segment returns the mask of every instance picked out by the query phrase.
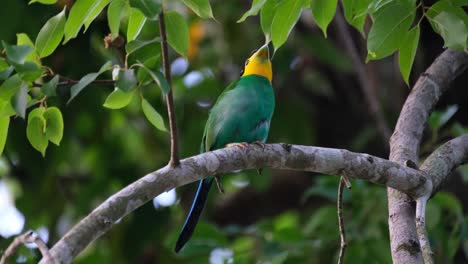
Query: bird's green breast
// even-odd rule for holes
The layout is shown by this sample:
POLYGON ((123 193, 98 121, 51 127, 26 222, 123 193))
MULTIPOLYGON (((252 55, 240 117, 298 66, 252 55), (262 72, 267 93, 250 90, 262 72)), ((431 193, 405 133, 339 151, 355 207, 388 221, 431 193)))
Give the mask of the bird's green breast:
POLYGON ((230 85, 220 96, 211 111, 205 129, 204 140, 205 150, 211 150, 221 148, 230 143, 239 142, 249 142, 260 141, 265 142, 267 138, 271 120, 275 105, 274 92, 270 82, 266 78, 256 75, 243 76, 239 81, 230 85))

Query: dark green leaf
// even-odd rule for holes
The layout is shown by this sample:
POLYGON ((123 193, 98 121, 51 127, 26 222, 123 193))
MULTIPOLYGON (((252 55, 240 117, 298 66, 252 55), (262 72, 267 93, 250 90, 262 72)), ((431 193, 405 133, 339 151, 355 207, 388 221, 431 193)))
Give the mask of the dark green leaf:
POLYGON ((151 20, 157 20, 158 18, 159 13, 161 12, 162 8, 161 0, 130 0, 130 5, 131 7, 139 9, 145 16, 147 18, 151 20))
POLYGON ((165 13, 165 18, 167 35, 167 39, 172 48, 180 54, 186 56, 188 50, 189 44, 189 32, 187 24, 184 17, 176 12, 172 11, 165 13))
POLYGON ((48 140, 46 134, 46 120, 43 115, 45 110, 43 107, 40 107, 35 109, 30 112, 28 118, 28 122, 26 130, 27 137, 31 145, 43 155, 41 156, 45 156, 45 152, 48 145, 48 140))
POLYGON ((0 98, 4 101, 9 101, 13 95, 15 95, 17 91, 20 87, 22 83, 22 81, 18 74, 15 74, 5 81, 3 83, 0 87, 0 98))
POLYGON ((253 0, 252 3, 251 8, 246 12, 243 15, 237 22, 238 23, 244 22, 246 18, 250 16, 256 16, 259 12, 263 6, 267 1, 268 0, 253 0))
POLYGON ((97 73, 90 73, 81 78, 79 82, 71 87, 70 90, 71 90, 71 94, 70 98, 67 103, 70 103, 82 90, 96 79, 99 75, 108 70, 111 68, 111 62, 106 62, 97 73))
POLYGON ((140 33, 146 21, 146 17, 144 15, 140 10, 135 8, 130 8, 130 13, 127 30, 127 43, 131 41, 135 40, 140 33))
POLYGON ((161 72, 157 70, 154 71, 150 69, 143 64, 140 63, 136 65, 138 66, 145 70, 150 75, 154 82, 158 83, 157 84, 161 89, 164 95, 165 95, 169 92, 170 88, 168 83, 167 82, 167 81, 161 72))
POLYGON ((3 152, 5 145, 8 133, 8 131, 10 119, 8 116, 1 116, 0 119, 0 155, 4 153, 3 152))
POLYGON ((409 4, 405 1, 393 1, 381 8, 375 15, 374 22, 370 30, 367 42, 367 46, 368 52, 367 59, 374 60, 380 59, 389 56, 399 48, 403 39, 402 36, 405 36, 415 17, 415 10, 414 6, 409 4))
MULTIPOLYGON (((143 63, 147 68, 152 70, 155 71, 159 69, 160 67, 160 55, 156 55, 158 56, 154 56, 148 59, 143 63)), ((148 69, 140 68, 139 69, 137 75, 137 80, 143 84, 147 84, 145 83, 152 80, 152 79, 147 70, 148 69)))
POLYGON ((182 0, 182 2, 195 12, 199 17, 204 18, 213 18, 213 15, 209 0, 182 0))
POLYGON ((120 22, 125 13, 128 12, 128 2, 124 0, 113 0, 110 4, 107 11, 108 24, 112 35, 112 39, 116 38, 119 34, 120 22))
POLYGON ((417 25, 407 33, 405 38, 400 47, 399 52, 399 59, 400 71, 406 84, 409 85, 409 77, 412 67, 416 53, 418 45, 420 33, 420 29, 419 25, 417 25))
POLYGON ((64 31, 65 35, 64 43, 68 42, 70 39, 75 38, 83 25, 85 25, 85 32, 91 23, 103 9, 111 0, 77 0, 70 10, 69 16, 66 22, 64 31))
POLYGON ((131 101, 135 92, 135 90, 133 90, 127 93, 117 88, 111 93, 110 93, 105 102, 103 106, 110 109, 120 109, 126 107, 131 101))
POLYGON ((165 126, 164 121, 162 117, 149 103, 146 99, 142 98, 141 104, 144 114, 148 120, 153 126, 162 131, 167 131, 167 130, 165 126))
POLYGON ((57 95, 56 94, 56 88, 59 80, 59 76, 57 75, 55 75, 50 81, 43 84, 41 88, 42 92, 47 96, 49 97, 57 95))
POLYGON ((23 33, 19 33, 18 35, 17 33, 17 44, 18 46, 23 45, 27 45, 33 48, 33 52, 32 52, 26 57, 25 61, 28 62, 33 62, 38 65, 40 65, 40 59, 33 43, 27 34, 23 33))
POLYGON ((46 121, 46 135, 47 139, 53 143, 58 146, 62 140, 64 128, 64 124, 62 114, 60 110, 56 107, 49 107, 44 113, 43 115, 46 121))
POLYGON ((37 52, 41 58, 46 57, 53 53, 53 52, 58 46, 63 38, 66 20, 65 11, 65 7, 60 13, 53 17, 49 19, 41 29, 36 39, 36 44, 35 42, 37 52))
POLYGON ((302 0, 289 0, 287 1, 283 1, 278 7, 273 18, 271 26, 271 37, 275 50, 275 51, 283 45, 286 41, 289 35, 294 27, 300 16, 304 1, 302 0))
POLYGON ((37 79, 41 76, 44 71, 45 70, 41 67, 40 67, 33 62, 26 62, 23 64, 19 64, 11 63, 13 64, 15 69, 19 74, 21 78, 22 79, 26 81, 33 81, 37 79))
POLYGON ((0 80, 4 80, 8 79, 8 78, 13 71, 14 69, 14 67, 9 65, 4 58, 0 58, 0 80))
POLYGON ((137 82, 137 80, 135 74, 134 69, 130 69, 128 70, 120 70, 118 74, 118 78, 116 82, 116 87, 125 92, 129 92, 132 88, 136 86, 137 82))
POLYGON ((56 0, 32 0, 27 4, 37 3, 35 2, 48 5, 54 4, 58 1, 56 0))
POLYGON ((24 64, 26 60, 26 57, 33 51, 32 47, 28 45, 12 46, 9 45, 3 41, 2 42, 3 46, 5 49, 8 60, 14 63, 20 64, 24 64))
POLYGON ((130 41, 130 42, 126 44, 126 50, 127 54, 130 54, 143 47, 157 42, 160 42, 160 38, 158 37, 154 38, 154 39, 146 41, 136 40, 130 41))
POLYGON ((335 14, 337 5, 337 0, 311 0, 311 4, 310 5, 313 16, 317 24, 322 30, 325 36, 326 38, 327 36, 327 28, 328 26, 332 20, 335 14))
POLYGON ((28 87, 27 83, 23 82, 22 83, 14 98, 13 102, 13 106, 17 115, 22 118, 23 118, 24 120, 26 111, 27 103, 28 87))
POLYGON ((367 15, 367 11, 369 4, 373 1, 371 0, 343 0, 342 3, 345 17, 348 23, 354 27, 363 35, 364 35, 364 28, 363 30, 364 25, 367 15))

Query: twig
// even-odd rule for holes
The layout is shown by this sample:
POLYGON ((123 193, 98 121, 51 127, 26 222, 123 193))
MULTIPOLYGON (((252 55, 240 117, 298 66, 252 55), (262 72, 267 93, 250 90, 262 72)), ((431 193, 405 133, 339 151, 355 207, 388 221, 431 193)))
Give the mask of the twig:
POLYGON ((167 81, 169 85, 170 89, 166 96, 167 109, 168 113, 169 121, 170 132, 171 150, 171 157, 169 163, 170 167, 177 167, 180 163, 179 159, 178 146, 178 134, 175 113, 174 107, 172 85, 172 81, 169 62, 168 55, 168 48, 166 32, 164 16, 164 10, 159 15, 159 26, 161 37, 162 61, 164 69, 164 74, 167 81))
POLYGON ((434 264, 433 258, 433 254, 428 236, 428 234, 425 223, 425 212, 427 201, 430 196, 429 194, 416 200, 416 227, 422 253, 424 264, 434 264))
POLYGON ((25 233, 21 235, 16 237, 6 250, 0 260, 0 264, 7 264, 8 258, 12 256, 22 244, 29 243, 35 243, 43 256, 43 260, 47 263, 53 263, 52 257, 46 244, 35 232, 30 230, 25 233))
MULTIPOLYGON (((70 87, 79 82, 79 80, 75 80, 62 76, 59 77, 64 79, 66 80, 57 83, 57 88, 61 87, 62 88, 70 87)), ((95 80, 89 84, 92 85, 100 84, 107 85, 114 85, 115 83, 115 81, 114 80, 106 79, 103 79, 99 80, 95 80)), ((33 87, 40 87, 43 85, 40 83, 34 82, 33 85, 33 87)))
POLYGON ((338 260, 338 264, 342 264, 344 259, 344 256, 347 245, 345 234, 345 228, 343 220, 343 213, 342 198, 345 181, 344 177, 341 177, 340 180, 338 188, 337 201, 337 210, 339 227, 340 237, 340 250, 338 260))
POLYGON ((369 78, 365 65, 359 55, 358 50, 354 43, 350 32, 348 26, 345 21, 341 4, 337 10, 335 21, 338 31, 338 36, 344 45, 347 52, 350 57, 356 71, 356 74, 367 103, 370 109, 370 113, 375 121, 377 126, 377 129, 381 137, 385 144, 386 148, 388 148, 388 143, 391 133, 391 132, 387 124, 374 92, 375 88, 369 78))

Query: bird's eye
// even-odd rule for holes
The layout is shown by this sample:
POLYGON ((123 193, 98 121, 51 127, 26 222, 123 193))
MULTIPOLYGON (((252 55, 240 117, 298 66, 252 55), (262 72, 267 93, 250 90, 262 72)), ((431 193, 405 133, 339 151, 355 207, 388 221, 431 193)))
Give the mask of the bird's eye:
POLYGON ((249 63, 250 62, 248 58, 245 63, 245 65, 246 67, 249 63))

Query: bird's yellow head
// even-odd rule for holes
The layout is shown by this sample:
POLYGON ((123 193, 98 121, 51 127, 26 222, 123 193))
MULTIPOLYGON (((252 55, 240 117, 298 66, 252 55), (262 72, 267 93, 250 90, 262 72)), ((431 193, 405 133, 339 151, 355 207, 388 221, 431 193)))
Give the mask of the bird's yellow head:
POLYGON ((272 80, 272 67, 271 62, 269 56, 269 51, 268 46, 265 45, 258 50, 253 53, 246 61, 245 66, 243 72, 241 76, 256 75, 262 76, 266 78, 271 82, 272 80))

